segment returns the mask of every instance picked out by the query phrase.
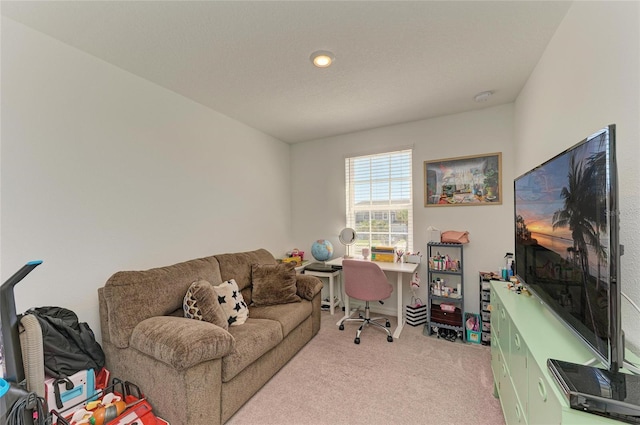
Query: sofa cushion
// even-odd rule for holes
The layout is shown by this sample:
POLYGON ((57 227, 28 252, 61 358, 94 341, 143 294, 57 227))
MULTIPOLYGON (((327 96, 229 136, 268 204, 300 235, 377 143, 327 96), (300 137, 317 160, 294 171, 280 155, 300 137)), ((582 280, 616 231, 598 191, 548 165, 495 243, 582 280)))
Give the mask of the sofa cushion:
POLYGON ((321 291, 323 284, 321 280, 317 277, 309 275, 301 274, 296 274, 296 281, 297 295, 303 299, 311 301, 315 295, 321 291))
POLYGON ((234 378, 235 376, 281 342, 283 338, 282 329, 280 323, 276 321, 264 319, 257 319, 250 317, 243 326, 230 327, 229 332, 234 338, 236 342, 235 349, 222 359, 222 381, 227 382, 234 378))
POLYGON ((250 307, 250 314, 252 318, 256 318, 273 320, 279 322, 282 329, 283 337, 285 337, 294 329, 312 314, 312 303, 308 301, 304 300, 299 303, 293 303, 258 307, 254 306, 250 307))
POLYGON ((217 325, 224 329, 228 329, 228 320, 227 315, 218 301, 218 297, 214 287, 207 281, 201 280, 191 284, 184 297, 183 304, 184 317, 189 319, 202 320, 217 325))
POLYGON ((211 323, 170 316, 159 316, 144 320, 135 327, 131 337, 130 346, 149 356, 165 363, 179 370, 187 369, 202 362, 220 358, 232 352, 235 346, 235 341, 232 335, 223 329, 211 323))
POLYGON ((226 315, 229 326, 238 326, 244 324, 247 319, 249 314, 248 307, 244 300, 236 282, 233 278, 227 281, 213 287, 217 295, 218 301, 226 315))
POLYGON ((301 298, 297 294, 295 265, 291 263, 282 263, 270 265, 256 264, 252 265, 252 304, 258 306, 264 306, 300 302, 301 298))
POLYGON ((170 266, 156 268, 144 271, 127 271, 117 272, 109 278, 105 285, 103 293, 108 315, 107 319, 108 329, 102 329, 102 333, 109 332, 108 339, 119 348, 127 348, 132 333, 137 324, 146 319, 155 316, 162 316, 182 308, 183 297, 191 283, 203 279, 215 284, 222 282, 219 266, 215 256, 187 261, 170 266))

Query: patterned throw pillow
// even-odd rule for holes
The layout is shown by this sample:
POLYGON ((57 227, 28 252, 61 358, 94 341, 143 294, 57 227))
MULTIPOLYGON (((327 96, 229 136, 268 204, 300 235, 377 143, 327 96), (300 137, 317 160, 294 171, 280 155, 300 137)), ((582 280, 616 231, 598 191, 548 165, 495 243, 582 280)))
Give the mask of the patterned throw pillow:
POLYGON ((249 313, 248 307, 244 300, 242 295, 235 280, 232 279, 213 287, 218 297, 218 301, 227 316, 229 326, 237 326, 243 324, 247 320, 249 313))
POLYGON ((218 302, 217 294, 211 284, 204 280, 200 280, 191 284, 183 300, 183 305, 184 317, 197 320, 209 322, 221 327, 226 330, 228 329, 227 315, 218 302))

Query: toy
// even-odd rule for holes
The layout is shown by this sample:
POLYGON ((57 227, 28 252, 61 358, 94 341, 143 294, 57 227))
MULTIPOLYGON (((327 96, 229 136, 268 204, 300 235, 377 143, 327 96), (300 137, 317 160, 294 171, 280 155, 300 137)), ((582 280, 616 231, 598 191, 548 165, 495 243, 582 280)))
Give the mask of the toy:
POLYGON ((126 410, 129 406, 123 401, 117 401, 105 407, 98 407, 93 413, 89 420, 89 424, 94 425, 103 425, 111 421, 116 418, 126 410))
POLYGON ((95 400, 87 402, 85 407, 75 411, 71 419, 71 425, 80 425, 84 424, 97 425, 103 425, 114 419, 130 407, 143 400, 137 401, 128 405, 123 401, 121 397, 112 393, 108 393, 100 400, 95 400))

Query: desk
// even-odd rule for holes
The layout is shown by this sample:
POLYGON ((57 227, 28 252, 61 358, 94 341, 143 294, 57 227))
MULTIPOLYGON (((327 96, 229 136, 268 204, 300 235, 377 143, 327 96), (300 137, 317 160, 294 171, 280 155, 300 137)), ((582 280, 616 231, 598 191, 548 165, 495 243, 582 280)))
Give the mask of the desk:
MULTIPOLYGON (((396 272, 397 276, 396 282, 397 298, 397 320, 398 324, 393 334, 393 338, 399 338, 405 323, 402 292, 403 290, 403 275, 407 274, 411 276, 420 264, 409 263, 374 262, 384 271, 396 272)), ((345 316, 337 322, 337 326, 350 316, 349 297, 345 295, 343 299, 345 307, 345 316)), ((342 265, 343 256, 326 262, 327 265, 338 266, 342 265)), ((360 260, 364 262, 369 260, 360 260)))

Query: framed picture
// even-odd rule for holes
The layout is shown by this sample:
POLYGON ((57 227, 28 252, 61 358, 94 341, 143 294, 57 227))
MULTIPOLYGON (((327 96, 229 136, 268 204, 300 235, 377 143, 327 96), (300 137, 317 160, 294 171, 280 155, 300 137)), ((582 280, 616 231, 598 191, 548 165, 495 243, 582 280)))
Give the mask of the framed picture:
POLYGON ((484 205, 497 205, 502 203, 501 166, 501 153, 486 154, 444 159, 424 162, 424 183, 425 187, 424 196, 425 207, 484 205))

